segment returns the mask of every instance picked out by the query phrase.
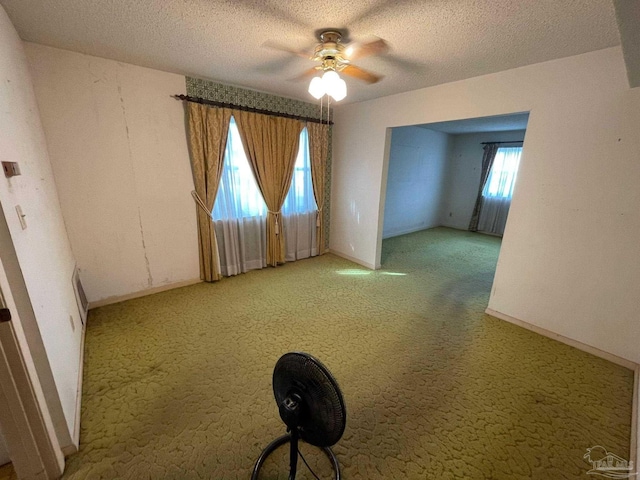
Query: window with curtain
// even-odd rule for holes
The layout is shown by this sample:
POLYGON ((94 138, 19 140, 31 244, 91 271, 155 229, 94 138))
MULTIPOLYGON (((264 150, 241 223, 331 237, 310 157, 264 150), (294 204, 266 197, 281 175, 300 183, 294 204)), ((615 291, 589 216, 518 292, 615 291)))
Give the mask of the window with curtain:
POLYGON ((316 206, 313 191, 309 150, 309 145, 307 129, 305 127, 300 134, 299 148, 294 169, 292 181, 289 191, 283 205, 282 211, 284 215, 299 214, 311 212, 315 212, 316 206))
POLYGON ((483 198, 482 207, 478 224, 478 230, 487 233, 498 235, 503 235, 520 162, 523 147, 500 147, 498 150, 482 193, 483 198))
POLYGON ((286 261, 292 261, 317 255, 316 228, 316 205, 313 190, 308 134, 305 127, 300 134, 299 149, 294 169, 291 186, 283 204, 282 210, 286 247, 286 261))
POLYGON ((522 151, 522 147, 501 147, 498 150, 485 186, 483 190, 483 197, 504 198, 511 198, 517 174, 522 151))
POLYGON ((250 167, 243 146, 235 120, 231 116, 222 175, 212 214, 213 220, 226 220, 265 216, 267 209, 250 167))
MULTIPOLYGON (((254 177, 244 150, 235 119, 231 116, 222 175, 212 214, 218 243, 222 276, 230 276, 266 266, 266 218, 267 208, 254 177)), ((315 240, 315 201, 313 195, 307 132, 306 127, 300 134, 299 149, 290 188, 282 208, 283 223, 286 246, 286 260, 291 261, 316 255, 315 240)))

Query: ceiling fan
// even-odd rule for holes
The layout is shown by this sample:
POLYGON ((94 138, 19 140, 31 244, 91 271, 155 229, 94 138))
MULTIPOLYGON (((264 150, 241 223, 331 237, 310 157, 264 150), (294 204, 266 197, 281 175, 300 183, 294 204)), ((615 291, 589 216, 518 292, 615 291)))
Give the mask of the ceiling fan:
POLYGON ((326 94, 338 101, 346 97, 346 83, 339 77, 338 72, 370 84, 380 81, 383 77, 356 66, 351 62, 368 56, 385 54, 389 49, 387 42, 380 38, 364 43, 353 42, 345 44, 342 39, 346 37, 346 31, 338 29, 325 29, 317 31, 319 42, 315 47, 312 55, 303 50, 296 50, 281 46, 271 42, 265 42, 265 46, 286 52, 315 61, 318 64, 293 79, 302 80, 313 76, 309 88, 309 93, 318 99, 326 94))

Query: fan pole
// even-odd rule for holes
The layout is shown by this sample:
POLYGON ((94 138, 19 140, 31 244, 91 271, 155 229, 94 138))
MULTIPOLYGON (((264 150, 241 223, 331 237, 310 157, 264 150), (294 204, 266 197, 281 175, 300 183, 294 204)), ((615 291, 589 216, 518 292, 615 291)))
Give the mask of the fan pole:
POLYGON ((297 427, 291 429, 290 440, 290 471, 289 480, 295 480, 296 475, 297 471, 297 466, 299 433, 297 427))

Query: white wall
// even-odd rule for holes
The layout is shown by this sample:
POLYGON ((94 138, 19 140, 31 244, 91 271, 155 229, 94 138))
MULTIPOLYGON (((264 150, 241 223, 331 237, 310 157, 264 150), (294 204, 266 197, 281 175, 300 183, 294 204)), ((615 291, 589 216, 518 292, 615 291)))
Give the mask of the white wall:
POLYGON ((523 141, 525 133, 524 129, 515 131, 493 132, 451 135, 452 144, 447 171, 440 218, 441 225, 458 229, 467 230, 469 225, 477 197, 482 168, 483 148, 482 142, 523 141))
POLYGON ((628 89, 621 49, 617 47, 373 100, 336 107, 333 154, 331 249, 369 265, 379 265, 382 211, 381 204, 388 127, 530 111, 523 158, 503 242, 489 305, 491 309, 636 362, 640 362, 640 304, 637 299, 640 288, 640 208, 640 89, 628 89))
POLYGON ((39 45, 27 43, 26 47, 63 212, 72 246, 89 301, 121 296, 199 278, 199 268, 195 204, 190 195, 193 185, 185 133, 183 104, 169 95, 185 93, 185 78, 181 76, 39 45))
POLYGON ((0 201, 10 236, 8 245, 3 244, 1 252, 22 322, 59 439, 64 447, 68 446, 75 427, 81 344, 83 330, 71 280, 75 265, 62 216, 38 109, 23 45, 4 10, 0 6, 0 133, 0 156, 2 160, 18 162, 22 175, 8 179, 0 174, 0 201), (20 205, 25 216, 27 228, 22 230, 15 206, 20 205))
POLYGON ((443 191, 444 179, 449 153, 449 135, 419 127, 410 126, 393 129, 392 134, 387 178, 384 217, 383 238, 395 236, 437 226, 440 224, 440 205, 443 191))

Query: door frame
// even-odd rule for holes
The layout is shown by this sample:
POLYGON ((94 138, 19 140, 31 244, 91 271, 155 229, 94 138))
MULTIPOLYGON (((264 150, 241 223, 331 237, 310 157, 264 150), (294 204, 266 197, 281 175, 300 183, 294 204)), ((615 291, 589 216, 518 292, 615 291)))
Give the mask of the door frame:
POLYGON ((4 267, 0 258, 0 308, 7 308, 9 313, 0 323, 0 424, 13 466, 18 477, 22 479, 40 479, 44 480, 60 478, 64 469, 64 459, 45 400, 44 396, 10 290, 4 267))

